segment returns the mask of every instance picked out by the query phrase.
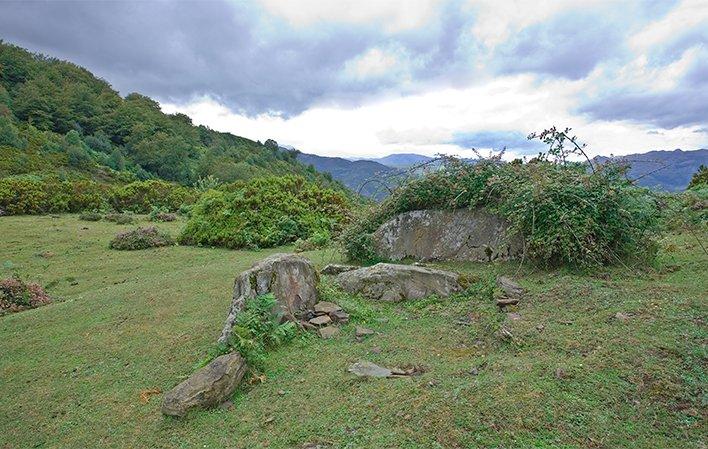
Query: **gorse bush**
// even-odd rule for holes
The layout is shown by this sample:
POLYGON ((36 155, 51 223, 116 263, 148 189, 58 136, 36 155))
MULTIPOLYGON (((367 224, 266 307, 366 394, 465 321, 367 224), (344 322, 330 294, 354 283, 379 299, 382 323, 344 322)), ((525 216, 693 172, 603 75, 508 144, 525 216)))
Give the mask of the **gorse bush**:
POLYGON ((328 189, 297 176, 260 178, 246 183, 235 183, 205 193, 192 209, 186 226, 180 237, 180 243, 196 245, 222 246, 232 248, 259 248, 272 247, 311 237, 317 233, 330 235, 339 231, 341 227, 349 218, 351 202, 342 192, 328 189))
POLYGON ((137 213, 148 213, 155 208, 160 208, 166 212, 177 211, 184 204, 194 203, 200 194, 194 189, 159 180, 138 181, 123 185, 108 185, 89 180, 61 180, 55 176, 46 177, 30 175, 23 175, 0 179, 0 207, 9 215, 55 213, 105 209, 111 207, 119 211, 129 211, 137 213))
POLYGON ((0 314, 19 311, 37 307, 50 303, 51 299, 40 285, 33 283, 27 283, 23 281, 18 277, 0 280, 0 314))
POLYGON ((476 164, 470 164, 449 158, 439 170, 405 184, 379 206, 367 212, 343 233, 341 241, 349 258, 362 261, 375 261, 377 257, 372 244, 371 235, 381 224, 398 213, 419 209, 447 209, 484 207, 510 220, 511 232, 523 235, 526 245, 526 257, 544 265, 564 265, 584 267, 613 263, 622 260, 650 258, 653 250, 652 239, 658 228, 658 213, 656 199, 648 190, 632 186, 623 175, 623 168, 615 165, 598 166, 594 172, 589 172, 584 164, 562 164, 537 159, 529 163, 502 163, 498 161, 481 161, 476 164))
POLYGON ((168 234, 159 230, 155 227, 143 227, 132 230, 119 233, 109 244, 109 248, 120 250, 138 250, 173 245, 175 242, 168 234))

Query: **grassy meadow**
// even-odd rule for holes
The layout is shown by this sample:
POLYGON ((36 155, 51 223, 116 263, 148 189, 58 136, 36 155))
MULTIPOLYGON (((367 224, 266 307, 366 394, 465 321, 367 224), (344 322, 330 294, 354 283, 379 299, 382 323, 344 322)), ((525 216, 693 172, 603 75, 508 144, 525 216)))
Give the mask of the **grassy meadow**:
MULTIPOLYGON (((178 246, 131 252, 108 250, 108 242, 117 232, 137 226, 79 221, 76 215, 0 217, 0 261, 3 278, 18 273, 23 279, 40 283, 58 301, 45 307, 0 317, 0 448, 299 448, 309 443, 335 448, 705 448, 708 443, 706 372, 708 257, 690 233, 663 238, 655 266, 640 270, 622 266, 581 274, 563 270, 545 271, 516 264, 446 264, 476 280, 469 291, 446 300, 431 299, 395 304, 376 304, 340 293, 324 278, 323 296, 342 305, 353 317, 337 339, 323 340, 306 334, 268 355, 261 381, 248 380, 234 396, 232 406, 194 412, 181 420, 161 416, 161 393, 141 401, 141 393, 150 390, 167 391, 189 375, 215 342, 223 324, 235 275, 272 252, 289 251, 290 247, 255 252, 178 246), (529 292, 511 317, 498 311, 491 297, 494 277, 501 273, 515 275, 529 292), (365 359, 384 366, 421 365, 426 371, 420 376, 396 379, 358 379, 345 371, 351 363, 365 359), (354 341, 354 328, 358 323, 378 332, 362 342, 354 341), (499 338, 502 326, 513 337, 499 338)), ((333 250, 306 253, 318 266, 341 259, 333 250)), ((175 235, 184 222, 157 224, 175 235)))

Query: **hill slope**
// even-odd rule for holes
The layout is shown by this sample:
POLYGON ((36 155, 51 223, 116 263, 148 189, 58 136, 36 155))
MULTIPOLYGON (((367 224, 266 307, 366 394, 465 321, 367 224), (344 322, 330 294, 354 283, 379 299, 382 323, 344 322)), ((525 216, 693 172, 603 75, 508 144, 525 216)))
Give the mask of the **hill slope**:
POLYGON ((352 190, 379 201, 388 195, 388 190, 378 182, 366 182, 375 179, 379 179, 386 185, 392 185, 395 176, 400 170, 373 161, 365 160, 353 161, 336 157, 327 157, 297 152, 297 160, 306 165, 312 165, 317 171, 330 174, 335 180, 339 181, 352 190))
POLYGON ((332 180, 297 162, 294 153, 280 150, 275 141, 269 140, 263 144, 227 133, 220 133, 203 126, 195 126, 185 114, 164 114, 156 101, 134 92, 122 99, 108 82, 98 78, 85 69, 71 63, 36 54, 0 41, 0 177, 24 174, 59 174, 63 176, 91 178, 105 181, 160 178, 189 185, 210 174, 225 183, 267 175, 297 174, 328 183, 332 180))

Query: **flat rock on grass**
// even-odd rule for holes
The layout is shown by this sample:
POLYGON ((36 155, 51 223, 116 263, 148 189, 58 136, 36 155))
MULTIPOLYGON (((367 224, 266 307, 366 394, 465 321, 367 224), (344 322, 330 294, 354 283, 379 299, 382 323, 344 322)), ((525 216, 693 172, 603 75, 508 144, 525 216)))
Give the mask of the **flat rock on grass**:
POLYGON ((238 353, 230 353, 216 358, 206 366, 195 372, 187 379, 165 394, 162 407, 162 414, 179 417, 183 416, 190 410, 194 408, 206 408, 216 406, 228 399, 240 383, 247 368, 245 361, 238 353))
POLYGON ((339 334, 340 330, 338 327, 334 326, 328 326, 321 328, 319 331, 321 338, 326 339, 332 338, 339 334))
POLYGON ((514 299, 519 299, 523 297, 524 293, 524 289, 520 285, 510 278, 503 276, 499 276, 497 279, 497 286, 503 291, 507 298, 514 299))
POLYGON ((316 326, 323 326, 328 324, 332 322, 331 318, 327 315, 321 315, 323 316, 318 316, 309 320, 309 323, 316 326))
POLYGON ((314 309, 315 313, 319 313, 328 314, 341 310, 341 307, 336 304, 331 302, 322 301, 314 304, 314 309))
POLYGON ((409 299, 418 299, 433 295, 445 297, 462 290, 459 280, 459 275, 452 272, 408 265, 380 263, 373 266, 346 272, 337 276, 337 282, 344 290, 353 293, 359 293, 370 299, 385 301, 399 301, 409 299))
POLYGON ((370 329, 361 326, 357 326, 355 330, 355 333, 356 337, 362 337, 372 335, 374 334, 374 331, 370 329))

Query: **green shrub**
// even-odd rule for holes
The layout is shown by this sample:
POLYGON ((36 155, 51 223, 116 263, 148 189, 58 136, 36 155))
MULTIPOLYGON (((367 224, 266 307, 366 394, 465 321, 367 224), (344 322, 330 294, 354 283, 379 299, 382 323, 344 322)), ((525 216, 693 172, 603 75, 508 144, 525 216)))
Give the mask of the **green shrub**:
POLYGON ((295 243, 295 252, 299 252, 310 251, 323 248, 329 245, 332 241, 330 233, 327 230, 323 229, 322 230, 316 231, 308 238, 304 240, 299 238, 295 243))
POLYGON ((123 250, 137 250, 165 246, 169 246, 174 244, 174 240, 166 233, 160 231, 155 227, 142 227, 133 230, 119 233, 110 243, 109 247, 112 249, 123 250))
POLYGON ((23 175, 0 179, 0 207, 7 211, 9 215, 72 212, 79 212, 85 210, 102 209, 105 205, 105 194, 107 187, 93 181, 84 180, 62 181, 55 177, 44 177, 28 175, 23 175))
POLYGON ((338 232, 349 217, 351 204, 348 198, 341 192, 323 188, 300 177, 286 176, 255 179, 248 182, 222 186, 222 190, 212 190, 205 193, 192 209, 190 218, 180 237, 180 243, 198 245, 221 246, 232 248, 259 248, 272 247, 311 237, 317 233, 328 235, 338 232))
POLYGON ((297 326, 291 321, 281 322, 282 316, 273 310, 277 310, 275 297, 271 294, 267 294, 246 301, 244 309, 238 314, 228 346, 241 354, 247 362, 249 366, 257 369, 261 368, 267 350, 280 346, 292 340, 297 335, 297 326))
POLYGON ((135 219, 133 215, 126 213, 118 213, 112 212, 105 215, 105 220, 108 221, 113 222, 117 224, 129 224, 134 223, 135 219))
POLYGON ((170 222, 176 220, 176 215, 169 212, 166 208, 160 207, 154 207, 148 216, 149 221, 160 222, 170 222))
POLYGON ((708 167, 701 165, 696 173, 694 173, 691 179, 687 188, 689 189, 700 188, 706 188, 708 185, 708 167))
POLYGON ((652 237, 658 229, 658 210, 655 196, 647 190, 632 186, 623 175, 623 168, 613 165, 599 166, 595 172, 589 172, 585 164, 563 164, 537 160, 527 163, 502 163, 498 161, 482 161, 474 165, 450 159, 439 170, 405 184, 379 206, 375 207, 345 230, 341 239, 346 253, 351 259, 368 262, 377 260, 370 235, 384 222, 396 214, 417 209, 448 209, 486 207, 510 220, 511 232, 521 234, 525 239, 527 257, 543 265, 563 265, 583 267, 614 263, 620 260, 652 258, 653 250, 652 237))
POLYGON ((137 213, 150 213, 154 207, 162 208, 168 211, 177 211, 183 203, 193 203, 198 196, 195 190, 168 182, 159 180, 149 180, 147 181, 138 181, 119 187, 114 188, 111 193, 110 200, 111 205, 118 211, 128 210, 137 213))
POLYGON ((88 212, 84 212, 79 215, 79 219, 85 221, 100 221, 103 217, 103 216, 100 212, 94 211, 86 211, 88 212))

